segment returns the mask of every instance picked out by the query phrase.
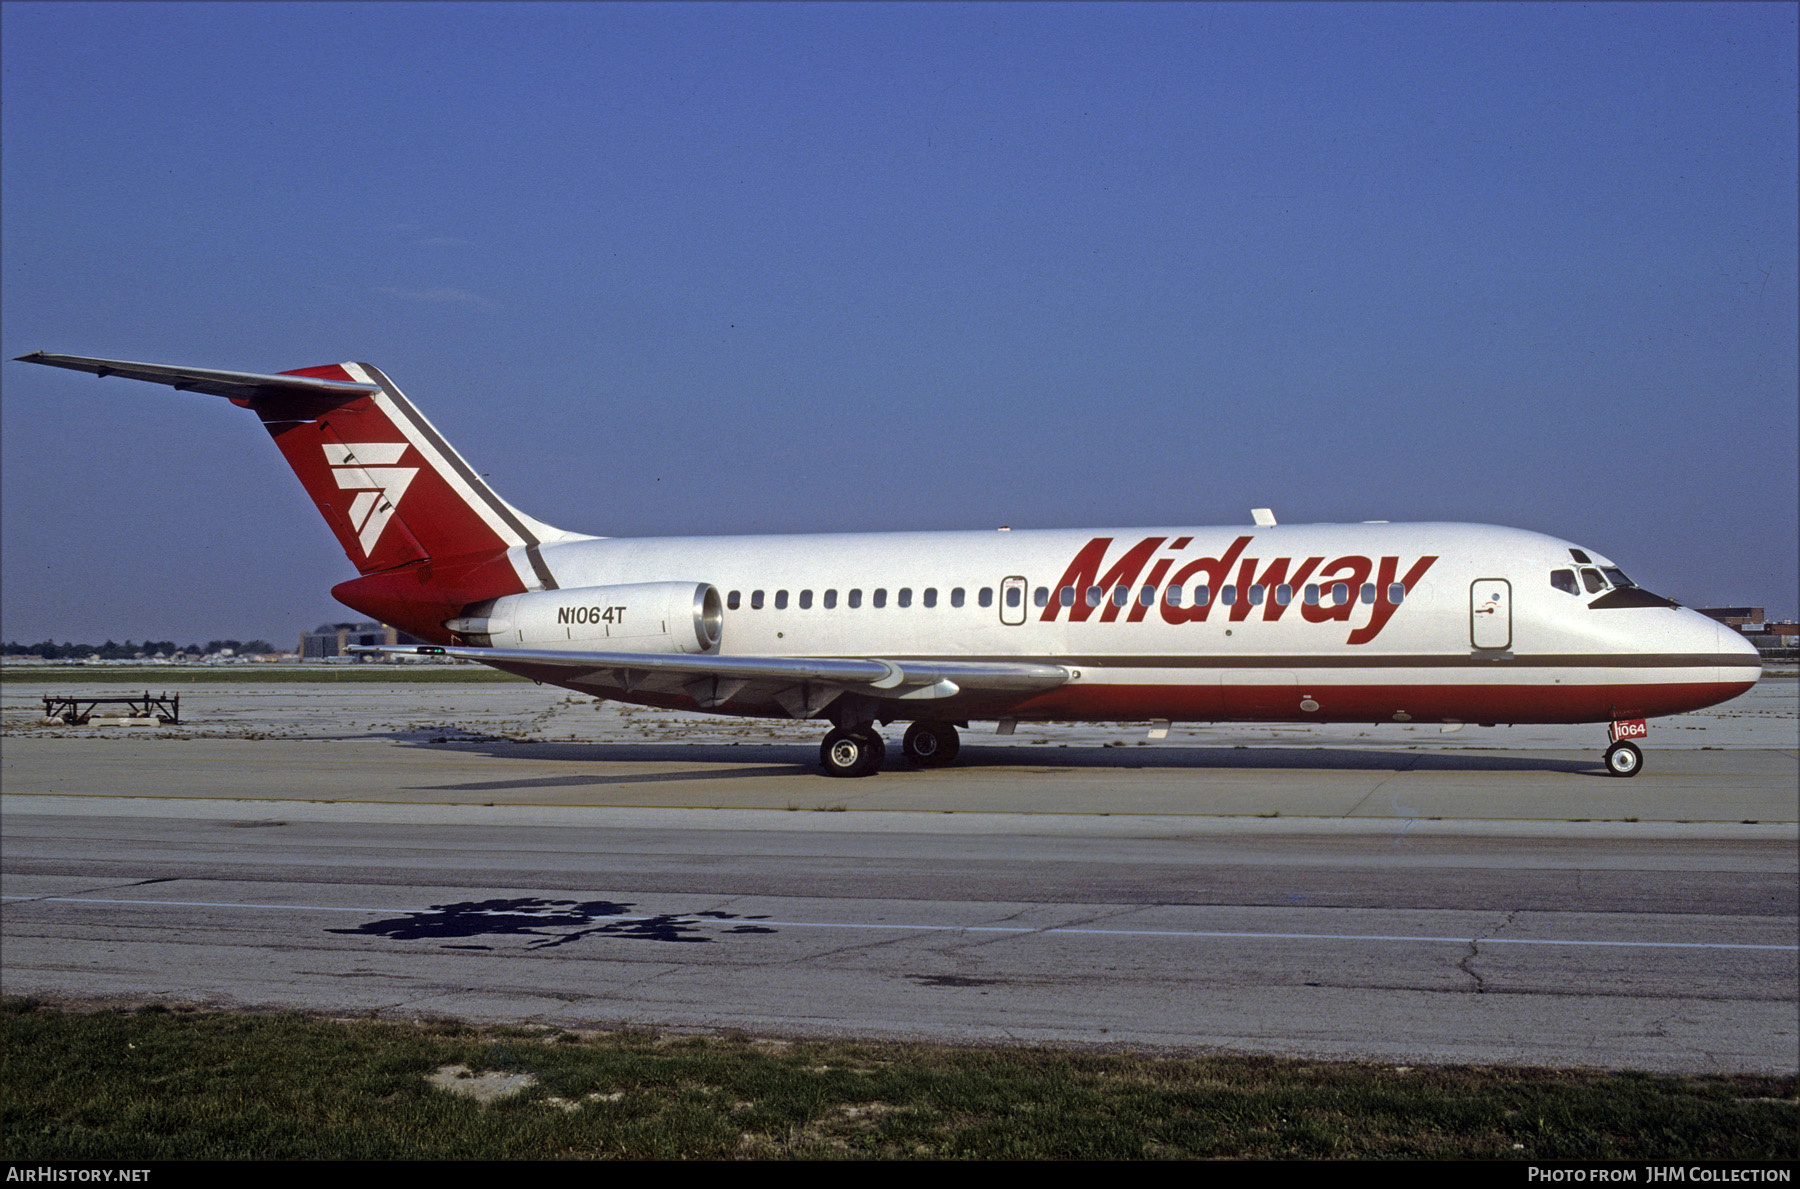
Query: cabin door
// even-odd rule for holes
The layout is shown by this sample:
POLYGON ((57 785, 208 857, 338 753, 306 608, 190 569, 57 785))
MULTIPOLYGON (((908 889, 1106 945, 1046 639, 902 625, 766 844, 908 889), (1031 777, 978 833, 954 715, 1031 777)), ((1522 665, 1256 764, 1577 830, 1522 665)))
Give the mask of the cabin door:
POLYGON ((1480 579, 1470 585, 1470 633, 1472 646, 1477 649, 1505 650, 1511 646, 1512 617, 1511 613, 1510 582, 1499 579, 1480 579))

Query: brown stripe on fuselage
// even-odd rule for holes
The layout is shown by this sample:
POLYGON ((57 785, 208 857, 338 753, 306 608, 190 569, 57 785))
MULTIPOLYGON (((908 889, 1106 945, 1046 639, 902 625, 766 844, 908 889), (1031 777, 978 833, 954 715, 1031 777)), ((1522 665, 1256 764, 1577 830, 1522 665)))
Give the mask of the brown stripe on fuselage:
POLYGON ((1383 654, 1346 656, 1237 654, 1232 656, 1184 655, 956 655, 899 655, 882 653, 883 658, 896 661, 955 660, 961 662, 1009 662, 1046 663, 1078 668, 1199 669, 1273 669, 1464 668, 1486 671, 1499 667, 1534 668, 1676 668, 1721 667, 1761 669, 1759 660, 1734 654, 1561 654, 1493 656, 1471 655, 1405 655, 1383 654))

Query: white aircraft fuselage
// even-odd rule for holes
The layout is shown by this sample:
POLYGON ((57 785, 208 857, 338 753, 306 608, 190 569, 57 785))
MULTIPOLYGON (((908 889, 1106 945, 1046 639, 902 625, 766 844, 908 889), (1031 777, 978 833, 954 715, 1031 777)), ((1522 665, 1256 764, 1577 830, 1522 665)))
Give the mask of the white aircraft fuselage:
MULTIPOLYGON (((1471 524, 1425 523, 859 534, 592 540, 544 545, 540 556, 559 587, 544 598, 545 607, 580 606, 586 589, 686 579, 709 582, 725 596, 719 655, 1044 662, 1071 670, 1066 684, 1028 697, 972 691, 951 696, 932 711, 963 719, 1214 720, 1500 722, 1606 722, 1671 714, 1714 704, 1749 689, 1760 671, 1756 650, 1735 633, 1691 610, 1665 605, 1606 605, 1607 595, 1636 590, 1604 580, 1612 561, 1588 549, 1585 567, 1570 556, 1577 546, 1538 533, 1471 524), (1575 580, 1579 595, 1551 585, 1558 571, 1575 580), (1588 594, 1580 571, 1601 576, 1602 590, 1588 594)), ((488 639, 500 648, 603 650, 613 627, 590 616, 588 625, 550 623, 538 635, 519 625, 488 639)), ((781 713, 765 703, 725 703, 723 713, 781 713)), ((647 691, 637 700, 683 706, 683 696, 657 698, 647 691)), ((532 674, 563 685, 557 674, 539 666, 532 674)))
POLYGON ((24 360, 225 396, 258 414, 360 574, 332 591, 345 604, 432 643, 425 647, 598 697, 732 715, 824 718, 835 725, 820 754, 829 773, 863 776, 879 768, 885 750, 874 725, 906 720, 908 757, 931 766, 955 757, 955 726, 982 720, 1611 723, 1609 770, 1635 774, 1645 719, 1712 706, 1748 690, 1761 675, 1757 650, 1724 626, 1637 586, 1609 559, 1580 545, 1530 531, 1457 523, 1273 525, 1104 529, 612 539, 560 531, 505 504, 380 371, 363 363, 276 374, 241 373, 35 353, 24 360))

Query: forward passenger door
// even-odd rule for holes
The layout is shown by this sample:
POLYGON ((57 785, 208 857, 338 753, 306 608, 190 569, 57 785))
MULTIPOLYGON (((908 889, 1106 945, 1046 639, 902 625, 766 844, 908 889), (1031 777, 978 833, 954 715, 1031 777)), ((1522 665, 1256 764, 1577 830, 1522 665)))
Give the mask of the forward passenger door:
POLYGON ((1470 634, 1472 646, 1477 649, 1505 650, 1511 647, 1511 612, 1510 583, 1502 579, 1479 579, 1470 585, 1470 634))

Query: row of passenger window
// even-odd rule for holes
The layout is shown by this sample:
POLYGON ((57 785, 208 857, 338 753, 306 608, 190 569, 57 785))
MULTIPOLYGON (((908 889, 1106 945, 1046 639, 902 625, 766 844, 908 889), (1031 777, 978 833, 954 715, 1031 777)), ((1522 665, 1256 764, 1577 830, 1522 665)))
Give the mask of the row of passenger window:
MULTIPOLYGON (((889 591, 883 587, 871 591, 870 604, 876 608, 885 608, 889 601, 889 591)), ((913 588, 899 588, 894 601, 898 607, 906 608, 914 604, 913 588)), ((920 600, 925 608, 936 608, 940 594, 936 588, 925 588, 920 600)), ((839 604, 839 592, 833 588, 823 592, 821 604, 824 609, 835 609, 839 604)), ((852 589, 847 592, 846 605, 853 610, 863 605, 864 593, 861 589, 852 589)), ((773 606, 777 611, 789 608, 789 593, 786 589, 774 591, 773 606)), ((993 606, 994 594, 993 588, 981 588, 976 596, 978 605, 984 608, 993 606)), ((749 592, 749 609, 763 609, 765 605, 765 591, 759 589, 749 592)), ((966 590, 960 587, 950 590, 949 605, 958 608, 965 606, 966 590)), ((814 605, 814 591, 807 589, 798 593, 798 609, 811 609, 814 605)), ((728 609, 737 611, 742 605, 742 592, 735 590, 728 592, 726 603, 728 609)), ((1015 597, 1010 605, 1017 606, 1017 590, 1008 592, 1015 597)))
MULTIPOLYGON (((1342 606, 1353 602, 1350 584, 1337 583, 1327 587, 1308 583, 1301 592, 1306 605, 1342 606)), ((1109 590, 1098 586, 1088 586, 1082 596, 1088 607, 1098 607, 1110 600, 1115 607, 1125 607, 1133 601, 1133 588, 1122 584, 1109 590)), ((1191 595, 1192 607, 1210 604, 1214 595, 1209 585, 1196 586, 1189 592, 1179 585, 1171 585, 1162 591, 1163 601, 1180 608, 1191 595)), ((1241 593, 1250 605, 1262 605, 1271 593, 1268 587, 1252 584, 1241 593)), ((1135 592, 1136 601, 1146 608, 1157 603, 1157 587, 1145 584, 1135 592)), ((1275 604, 1285 606, 1293 601, 1293 587, 1282 583, 1271 590, 1275 604)), ((1237 604, 1241 591, 1232 584, 1218 590, 1218 603, 1229 606, 1237 604)), ((1375 583, 1364 583, 1356 594, 1365 606, 1376 602, 1378 587, 1375 583)), ((1078 588, 1066 585, 1056 593, 1062 607, 1075 606, 1078 588)), ((913 588, 898 588, 893 603, 902 609, 914 605, 913 588)), ((1386 590, 1388 603, 1399 605, 1407 593, 1402 583, 1391 583, 1386 590)), ((886 588, 876 588, 869 594, 871 607, 887 608, 890 594, 886 588)), ((918 599, 924 608, 935 608, 940 598, 937 588, 925 588, 918 599)), ((864 592, 855 587, 847 592, 845 605, 853 610, 863 606, 864 592)), ((819 604, 828 611, 839 606, 839 591, 826 589, 819 604)), ((784 610, 790 606, 790 592, 784 589, 773 592, 773 609, 784 610)), ((979 588, 976 603, 985 609, 994 605, 994 588, 979 588)), ((804 610, 814 607, 814 591, 805 589, 798 592, 797 608, 804 610)), ((759 610, 765 608, 765 590, 751 590, 747 607, 759 610)), ((950 590, 949 606, 961 609, 967 600, 964 587, 950 590)), ((1023 590, 1010 586, 1005 592, 1006 606, 1018 608, 1023 590)), ((1034 593, 1034 604, 1040 608, 1049 605, 1050 588, 1039 586, 1034 593)), ((743 606, 742 591, 732 590, 727 597, 727 609, 736 610, 743 606)))

